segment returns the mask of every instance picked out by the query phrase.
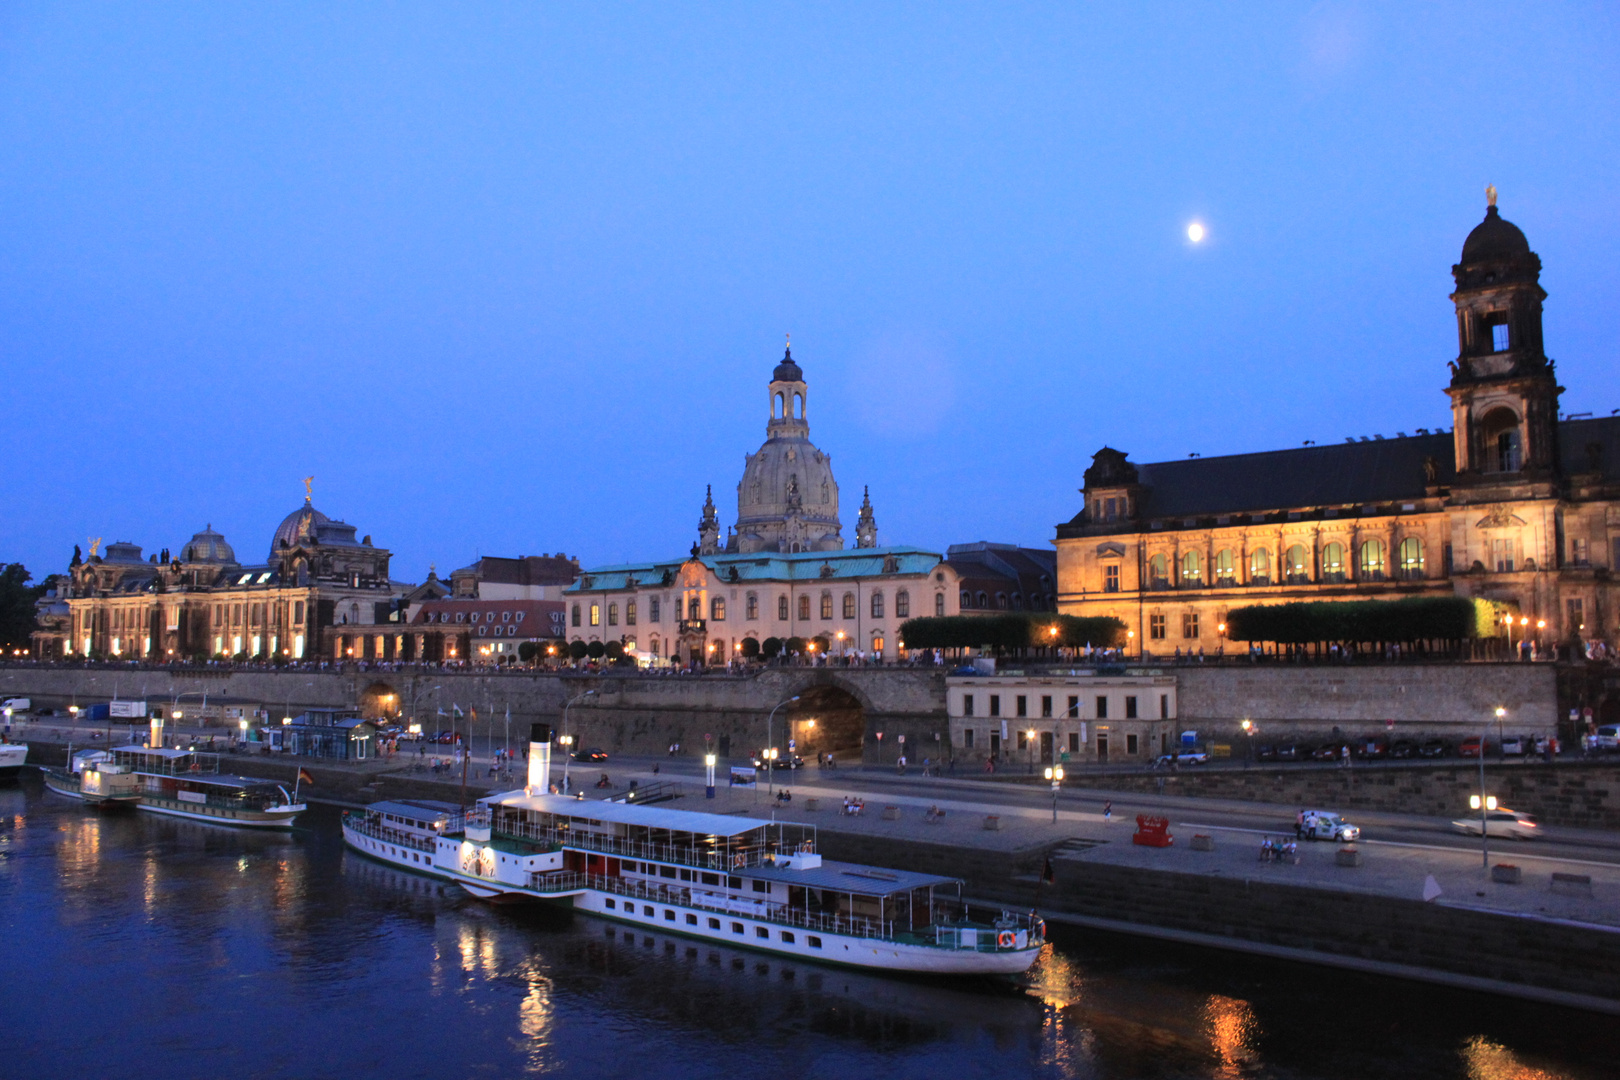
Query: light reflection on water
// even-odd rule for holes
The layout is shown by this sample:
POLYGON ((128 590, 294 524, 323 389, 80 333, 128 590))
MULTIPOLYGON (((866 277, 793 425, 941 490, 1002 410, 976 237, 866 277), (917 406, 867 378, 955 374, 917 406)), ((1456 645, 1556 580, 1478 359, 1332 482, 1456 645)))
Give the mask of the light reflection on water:
POLYGON ((452 1077, 543 1073, 569 1077, 706 1077, 742 1069, 775 1077, 1306 1077, 1453 1077, 1471 1080, 1548 1080, 1602 1076, 1619 1045, 1608 1020, 1407 984, 1124 940, 1059 934, 1021 984, 892 978, 790 961, 540 908, 495 908, 470 900, 450 886, 344 852, 332 809, 317 808, 295 834, 251 834, 147 815, 99 814, 28 784, 0 792, 0 958, 14 979, 6 1010, 16 1038, 3 1072, 21 1078, 141 1071, 167 1077, 452 1077))

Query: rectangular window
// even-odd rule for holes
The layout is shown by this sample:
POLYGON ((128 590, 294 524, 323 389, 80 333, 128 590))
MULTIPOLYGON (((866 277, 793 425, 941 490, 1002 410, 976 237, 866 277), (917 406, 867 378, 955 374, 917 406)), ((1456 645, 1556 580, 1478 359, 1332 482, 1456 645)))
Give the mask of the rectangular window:
POLYGON ((990 695, 990 715, 998 718, 1001 714, 1001 700, 999 695, 990 695))
POLYGON ((1018 750, 1024 750, 1028 745, 1028 733, 1021 729, 1016 732, 1016 745, 1018 750))
POLYGON ((1585 627, 1583 599, 1579 598, 1569 598, 1566 603, 1568 618, 1566 633, 1584 631, 1585 627))
POLYGON ((1160 719, 1170 719, 1170 714, 1168 698, 1168 694, 1161 694, 1159 698, 1160 710, 1160 719))
POLYGON ((1116 564, 1106 565, 1104 572, 1104 591, 1108 593, 1116 593, 1120 591, 1120 567, 1116 564))
POLYGON ((1125 717, 1128 719, 1133 719, 1138 717, 1138 698, 1135 696, 1127 696, 1125 699, 1125 717))
POLYGON ((1027 716, 1027 697, 1024 695, 1016 695, 1015 702, 1015 715, 1021 718, 1027 716))
POLYGON ((884 617, 885 606, 884 597, 881 592, 876 592, 871 595, 870 601, 871 617, 875 619, 880 619, 884 617))
POLYGON ((897 593, 895 605, 896 613, 896 618, 905 618, 909 617, 909 593, 903 590, 897 593))
POLYGON ((944 617, 946 614, 946 603, 944 593, 936 593, 935 598, 935 617, 944 617))
POLYGON ((1126 747, 1128 755, 1136 755, 1139 751, 1138 735, 1133 733, 1126 736, 1126 747))
POLYGON ((963 708, 962 713, 963 716, 970 717, 974 715, 974 696, 971 694, 964 694, 962 698, 962 704, 963 708))
POLYGON ((1182 631, 1184 639, 1197 639, 1199 635, 1199 616, 1197 612, 1184 612, 1182 619, 1182 631))
POLYGON ((755 880, 751 882, 752 891, 759 893, 768 893, 770 889, 769 883, 764 881, 755 880))
POLYGON ((1494 539, 1490 540, 1491 560, 1496 572, 1514 572, 1514 541, 1510 538, 1505 539, 1494 539))
POLYGON ((1041 698, 1041 716, 1044 718, 1049 718, 1053 716, 1053 698, 1049 695, 1043 695, 1041 698))
POLYGON ((617 603, 610 603, 607 608, 607 624, 610 626, 618 625, 618 616, 619 612, 617 603))
POLYGON ((591 604, 589 610, 589 625, 594 627, 600 625, 600 605, 596 604, 591 604))
POLYGON ((972 749, 975 744, 975 733, 973 728, 968 728, 963 730, 963 745, 965 749, 972 749))
POLYGON ((1096 697, 1096 719, 1108 719, 1108 700, 1106 696, 1100 695, 1096 697))
POLYGON ((635 601, 629 601, 626 603, 625 616, 626 625, 633 626, 637 624, 637 605, 635 601))
POLYGON ((1574 538, 1571 542, 1571 558, 1573 563, 1578 566, 1584 566, 1589 562, 1588 549, 1588 541, 1583 538, 1574 538))
POLYGON ((649 600, 649 615, 650 619, 653 623, 657 623, 661 621, 661 598, 654 597, 649 600))
POLYGON ((759 608, 757 595, 753 593, 749 593, 746 598, 745 605, 745 618, 748 620, 757 620, 759 616, 758 613, 759 608))
POLYGON ((1164 640, 1166 636, 1166 620, 1164 614, 1154 614, 1149 616, 1149 626, 1150 640, 1164 640))
POLYGON ((1500 322, 1491 326, 1493 351, 1502 352, 1509 350, 1509 326, 1504 322, 1500 322))
POLYGON ((1077 732, 1071 732, 1068 736, 1068 746, 1070 754, 1077 755, 1080 751, 1080 734, 1077 732))
POLYGON ((710 873, 701 873, 701 883, 708 886, 718 886, 720 883, 719 875, 710 873))

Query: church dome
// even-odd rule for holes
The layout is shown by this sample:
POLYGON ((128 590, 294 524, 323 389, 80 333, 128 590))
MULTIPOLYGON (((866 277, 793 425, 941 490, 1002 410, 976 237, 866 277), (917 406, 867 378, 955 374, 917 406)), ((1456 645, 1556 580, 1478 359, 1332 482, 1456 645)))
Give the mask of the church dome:
POLYGON ((284 542, 288 547, 296 546, 303 541, 314 541, 320 528, 331 523, 331 519, 317 510, 307 500, 304 504, 284 518, 273 535, 271 545, 271 558, 274 559, 281 549, 284 542))
POLYGON ((1528 255, 1531 249, 1523 232, 1515 225, 1500 217, 1497 207, 1493 204, 1488 207, 1485 219, 1469 233, 1463 248, 1460 263, 1464 265, 1485 262, 1510 260, 1528 255))
POLYGON ((221 533, 212 530, 211 524, 193 536, 181 550, 181 561, 187 563, 211 563, 224 565, 237 563, 234 552, 221 533))

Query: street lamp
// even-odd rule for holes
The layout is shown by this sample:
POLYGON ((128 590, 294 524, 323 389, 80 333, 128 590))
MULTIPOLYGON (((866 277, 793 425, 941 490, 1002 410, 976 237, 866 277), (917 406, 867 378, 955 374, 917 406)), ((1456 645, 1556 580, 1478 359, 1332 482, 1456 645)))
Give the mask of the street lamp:
POLYGON ((715 798, 716 785, 715 780, 715 769, 717 761, 717 755, 711 752, 704 755, 704 762, 706 770, 706 798, 711 799, 715 798))
POLYGON ((1253 736, 1256 730, 1255 726, 1250 719, 1246 718, 1241 721, 1241 727, 1245 735, 1248 748, 1245 765, 1246 768, 1253 762, 1253 736))
POLYGON ((1470 808, 1479 810, 1481 819, 1482 853, 1484 869, 1489 870, 1488 843, 1488 825, 1487 812, 1495 810, 1498 804, 1495 796, 1482 795, 1470 795, 1470 808))
POLYGON ((1064 771, 1060 764, 1044 769, 1045 778, 1051 783, 1052 801, 1052 823, 1057 824, 1057 804, 1060 785, 1064 775, 1064 771))
POLYGON ((1035 729, 1028 729, 1026 732, 1026 742, 1029 758, 1029 774, 1033 776, 1033 754, 1036 735, 1035 729))
MULTIPOLYGON (((768 717, 767 734, 767 752, 774 751, 774 741, 773 732, 774 716, 779 709, 788 704, 797 702, 801 699, 797 694, 775 705, 768 717)), ((767 760, 768 780, 768 789, 774 796, 774 775, 769 762, 767 760)))
POLYGON ((583 699, 597 694, 597 690, 589 690, 577 696, 566 703, 564 711, 564 733, 560 740, 564 748, 564 792, 568 792, 569 780, 569 770, 572 757, 571 747, 574 741, 570 732, 569 721, 569 711, 574 704, 583 699))
MULTIPOLYGON (((1499 760, 1505 759, 1505 755, 1503 749, 1503 723, 1506 711, 1504 707, 1499 707, 1495 710, 1495 714, 1498 725, 1498 752, 1499 760)), ((1481 760, 1483 763, 1484 752, 1484 748, 1482 743, 1481 750, 1481 760)))

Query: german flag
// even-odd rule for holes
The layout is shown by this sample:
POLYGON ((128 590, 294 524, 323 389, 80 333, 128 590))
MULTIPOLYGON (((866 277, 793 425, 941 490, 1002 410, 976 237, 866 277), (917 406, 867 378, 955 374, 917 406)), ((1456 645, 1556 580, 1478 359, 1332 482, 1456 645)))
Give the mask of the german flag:
POLYGON ((306 784, 314 785, 314 779, 307 769, 300 767, 298 771, 298 781, 302 784, 306 784))

